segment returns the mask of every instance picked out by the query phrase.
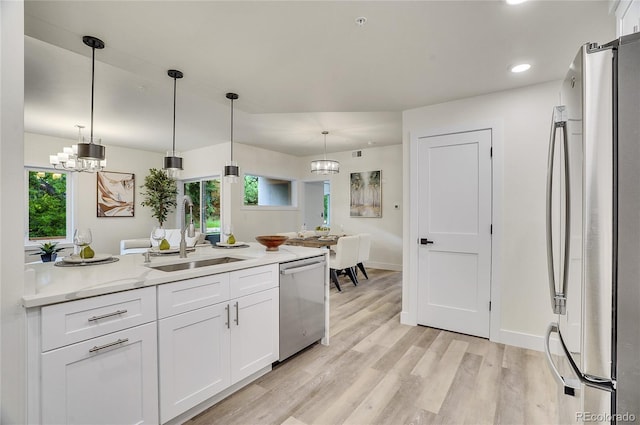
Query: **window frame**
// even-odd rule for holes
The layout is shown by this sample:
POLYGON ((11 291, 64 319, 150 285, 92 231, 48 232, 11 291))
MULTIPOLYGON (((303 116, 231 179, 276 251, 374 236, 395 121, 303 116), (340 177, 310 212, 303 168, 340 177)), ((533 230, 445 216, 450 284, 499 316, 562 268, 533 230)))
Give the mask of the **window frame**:
POLYGON ((73 232, 76 214, 75 205, 75 197, 74 192, 77 182, 75 174, 69 171, 57 169, 50 167, 28 166, 24 166, 24 192, 23 190, 25 216, 23 227, 24 240, 23 242, 25 249, 29 251, 39 249, 40 244, 45 241, 57 241, 60 247, 66 247, 73 246, 73 232), (66 176, 66 233, 65 238, 55 239, 54 238, 38 240, 33 240, 29 239, 29 172, 40 172, 62 174, 66 176))
POLYGON ((200 208, 200 232, 205 235, 209 235, 206 231, 206 215, 203 210, 204 204, 204 195, 203 186, 204 182, 217 179, 219 181, 220 199, 220 208, 219 212, 220 220, 220 230, 216 233, 211 233, 211 235, 221 234, 223 225, 222 223, 223 219, 223 206, 224 200, 223 195, 223 179, 221 175, 211 175, 211 176, 188 178, 179 180, 178 191, 179 199, 176 217, 177 217, 179 223, 184 223, 186 212, 183 214, 181 206, 181 199, 185 194, 184 185, 188 183, 193 183, 198 182, 200 185, 200 198, 199 202, 200 208))

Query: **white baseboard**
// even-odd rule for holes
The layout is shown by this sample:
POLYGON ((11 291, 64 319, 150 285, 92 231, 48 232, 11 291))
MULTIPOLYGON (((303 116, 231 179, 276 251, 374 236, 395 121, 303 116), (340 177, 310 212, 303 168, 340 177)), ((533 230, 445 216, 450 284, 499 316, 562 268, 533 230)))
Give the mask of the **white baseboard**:
MULTIPOLYGON (((512 331, 501 329, 500 331, 499 340, 495 340, 493 341, 504 344, 537 351, 544 352, 544 336, 512 331)), ((557 355, 561 352, 558 338, 553 336, 550 340, 550 349, 552 353, 557 355)))
POLYGON ((385 263, 379 262, 375 262, 368 261, 364 264, 368 268, 387 270, 396 271, 402 271, 402 265, 400 264, 385 263))
POLYGON ((410 316, 409 312, 403 311, 402 311, 400 315, 400 323, 405 325, 416 326, 417 326, 417 323, 414 321, 410 320, 410 316))

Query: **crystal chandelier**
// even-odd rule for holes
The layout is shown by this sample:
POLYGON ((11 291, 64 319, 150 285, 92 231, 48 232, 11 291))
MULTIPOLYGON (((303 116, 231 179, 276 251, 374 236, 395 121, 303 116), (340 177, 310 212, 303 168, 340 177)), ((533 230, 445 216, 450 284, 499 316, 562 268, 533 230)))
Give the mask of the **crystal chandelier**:
POLYGON ((64 147, 62 152, 59 152, 55 155, 49 155, 49 163, 55 168, 75 172, 94 172, 101 171, 106 165, 106 159, 98 160, 96 159, 80 158, 78 154, 78 147, 89 143, 83 143, 83 138, 81 132, 84 126, 80 125, 75 125, 78 129, 78 143, 73 145, 70 147, 64 147))
POLYGON ((319 160, 315 160, 311 162, 311 172, 317 174, 322 174, 322 175, 339 173, 339 162, 334 160, 330 160, 326 159, 326 137, 329 133, 328 131, 324 131, 320 134, 324 134, 324 159, 319 160))
POLYGON ((95 65, 95 49, 102 49, 106 46, 103 41, 97 38, 90 36, 83 36, 83 43, 92 48, 91 100, 91 116, 90 137, 88 142, 82 139, 80 134, 82 126, 77 126, 79 129, 79 137, 78 144, 71 147, 65 147, 62 152, 55 155, 50 155, 49 159, 50 163, 55 168, 78 172, 95 172, 100 171, 106 166, 105 151, 105 147, 101 145, 100 139, 94 138, 93 133, 94 97, 95 65))

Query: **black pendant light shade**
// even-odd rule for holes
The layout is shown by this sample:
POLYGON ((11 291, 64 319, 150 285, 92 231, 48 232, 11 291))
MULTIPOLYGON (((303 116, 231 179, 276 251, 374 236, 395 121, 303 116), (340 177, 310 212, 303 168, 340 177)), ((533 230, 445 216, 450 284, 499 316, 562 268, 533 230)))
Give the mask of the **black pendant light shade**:
POLYGON ((224 168, 224 176, 229 182, 235 183, 239 175, 239 168, 237 163, 233 159, 233 102, 239 98, 238 94, 234 93, 226 93, 226 98, 231 100, 231 116, 230 149, 230 161, 228 161, 224 168))
MULTIPOLYGON (((94 138, 93 132, 95 69, 95 49, 102 49, 106 46, 103 41, 93 36, 83 36, 83 43, 92 48, 91 96, 90 135, 89 141, 79 140, 77 145, 73 146, 72 152, 68 153, 66 160, 62 164, 62 168, 68 169, 72 171, 86 171, 93 172, 102 170, 106 164, 106 151, 105 147, 101 145, 100 139, 94 138)), ((60 165, 60 161, 56 161, 56 165, 60 165)))
POLYGON ((168 76, 174 79, 173 106, 173 125, 172 146, 172 150, 167 152, 167 154, 164 158, 163 169, 168 176, 172 178, 178 178, 181 170, 183 169, 183 160, 175 150, 175 133, 176 111, 176 85, 177 79, 183 78, 183 74, 181 71, 172 69, 167 71, 168 76))

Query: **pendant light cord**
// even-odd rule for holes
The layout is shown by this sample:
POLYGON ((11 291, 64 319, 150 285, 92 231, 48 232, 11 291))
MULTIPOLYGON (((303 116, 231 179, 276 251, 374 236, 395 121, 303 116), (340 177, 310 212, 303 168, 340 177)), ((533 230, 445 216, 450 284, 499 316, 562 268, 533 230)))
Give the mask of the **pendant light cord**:
POLYGON ((326 162, 326 136, 328 135, 324 134, 324 159, 326 162))
POLYGON ((172 146, 172 156, 175 156, 175 137, 176 117, 176 85, 177 79, 178 78, 174 77, 174 85, 173 114, 173 125, 172 146))
POLYGON ((230 149, 230 157, 232 163, 233 161, 233 123, 234 103, 234 99, 231 99, 231 129, 230 134, 231 138, 230 149))
POLYGON ((95 73, 95 46, 92 46, 92 72, 91 95, 91 104, 90 135, 90 139, 89 143, 93 143, 93 138, 94 104, 94 83, 95 77, 94 79, 95 73))

